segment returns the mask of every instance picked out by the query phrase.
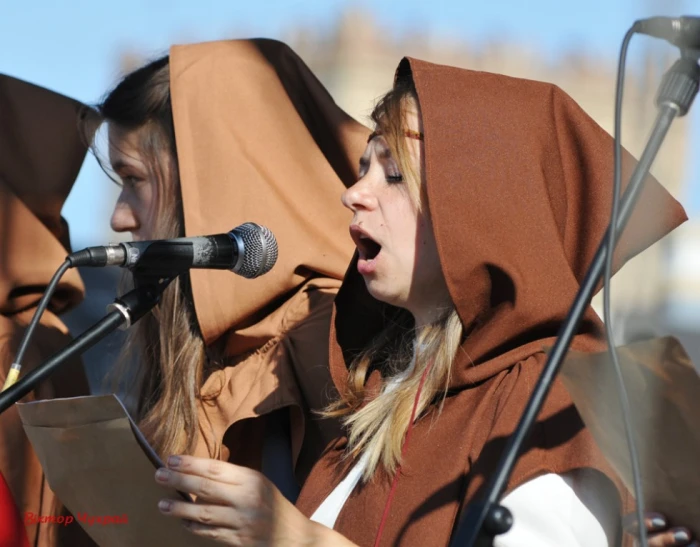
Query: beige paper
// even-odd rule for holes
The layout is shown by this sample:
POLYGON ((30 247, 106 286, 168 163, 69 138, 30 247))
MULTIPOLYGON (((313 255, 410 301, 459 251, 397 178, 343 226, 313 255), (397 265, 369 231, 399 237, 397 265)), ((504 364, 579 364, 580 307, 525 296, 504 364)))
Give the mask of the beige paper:
MULTIPOLYGON (((700 532, 700 378, 693 364, 678 340, 666 336, 616 348, 630 404, 632 429, 640 461, 645 508, 665 514, 673 524, 687 526, 697 536, 700 532)), ((628 489, 633 492, 632 473, 613 366, 608 353, 589 354, 571 351, 567 357, 562 368, 561 377, 583 419, 605 456, 621 477, 628 489)))
POLYGON ((161 514, 156 506, 160 499, 181 497, 177 492, 157 484, 154 477, 156 468, 162 465, 157 456, 139 432, 119 399, 114 394, 39 401, 16 405, 24 428, 39 458, 49 485, 94 541, 102 547, 145 547, 164 546, 201 547, 218 545, 212 541, 200 538, 185 530, 178 520, 161 514))

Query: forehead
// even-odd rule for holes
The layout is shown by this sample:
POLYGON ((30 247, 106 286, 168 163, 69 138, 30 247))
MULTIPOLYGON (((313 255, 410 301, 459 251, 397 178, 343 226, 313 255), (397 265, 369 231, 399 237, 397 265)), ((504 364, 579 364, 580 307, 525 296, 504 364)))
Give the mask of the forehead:
POLYGON ((143 160, 140 148, 141 136, 141 131, 144 129, 130 130, 111 123, 108 126, 109 155, 110 161, 114 166, 117 163, 143 163, 143 160))
MULTIPOLYGON (((391 156, 391 149, 384 135, 373 133, 367 145, 361 161, 366 161, 373 152, 380 158, 391 156)), ((406 130, 410 130, 416 133, 423 134, 422 120, 416 104, 412 101, 407 103, 404 112, 404 121, 403 125, 406 130)), ((415 158, 419 156, 422 137, 420 139, 408 138, 408 149, 411 156, 415 158)))

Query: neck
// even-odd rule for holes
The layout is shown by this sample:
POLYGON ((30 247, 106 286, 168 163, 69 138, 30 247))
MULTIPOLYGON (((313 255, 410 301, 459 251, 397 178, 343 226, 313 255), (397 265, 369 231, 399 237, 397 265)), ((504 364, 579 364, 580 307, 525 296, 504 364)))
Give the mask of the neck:
POLYGON ((449 307, 440 305, 436 305, 418 309, 420 310, 409 310, 414 318, 415 328, 419 328, 427 326, 436 322, 442 318, 446 313, 449 307))

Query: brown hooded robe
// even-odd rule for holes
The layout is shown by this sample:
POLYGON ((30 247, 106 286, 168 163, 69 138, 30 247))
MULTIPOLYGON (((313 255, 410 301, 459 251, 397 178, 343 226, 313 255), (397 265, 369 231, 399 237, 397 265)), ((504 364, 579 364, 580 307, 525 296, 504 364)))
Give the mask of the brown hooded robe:
POLYGON ((337 428, 310 415, 310 410, 323 408, 334 394, 328 371, 328 340, 332 303, 354 248, 346 233, 350 216, 340 203, 341 192, 357 178, 357 163, 370 131, 343 112, 303 62, 287 45, 271 40, 232 40, 171 47, 170 57, 171 92, 186 234, 190 236, 224 232, 249 220, 270 228, 278 240, 279 258, 272 271, 252 281, 224 271, 198 270, 190 272, 197 319, 206 344, 224 343, 228 366, 212 374, 205 382, 202 394, 216 396, 200 408, 201 434, 195 455, 213 457, 260 469, 266 415, 283 408, 289 409, 292 455, 300 484, 328 442, 337 435, 337 428))
MULTIPOLYGON (((464 505, 479 496, 518 420, 546 360, 544 349, 552 344, 605 231, 610 213, 613 175, 612 139, 569 97, 554 85, 404 59, 396 75, 413 74, 424 124, 424 158, 428 203, 442 268, 453 301, 465 328, 464 352, 453 365, 450 394, 439 417, 434 408, 414 424, 381 545, 447 545, 464 505)), ((593 468, 617 481, 584 427, 563 385, 556 381, 508 484, 508 492, 538 475, 593 468)), ((332 376, 341 392, 347 383, 347 366, 355 355, 382 327, 382 306, 370 297, 353 261, 336 300, 330 352, 332 376)), ((615 269, 686 220, 682 207, 650 176, 641 198, 616 251, 615 269)), ((378 477, 353 491, 338 517, 334 528, 361 546, 373 545, 391 483, 378 477)), ((341 437, 312 470, 297 504, 309 516, 340 481, 352 462, 339 462, 347 440, 341 437)), ((600 319, 589 307, 572 346, 580 351, 597 351, 605 348, 600 319)), ((623 168, 624 184, 633 170, 634 160, 625 152, 623 168)), ((380 384, 380 372, 373 371, 367 384, 380 384)))
MULTIPOLYGON (((61 216, 61 209, 80 169, 87 150, 78 133, 78 114, 80 103, 51 91, 5 75, 0 76, 0 387, 4 382, 22 336, 51 277, 69 252, 68 228, 61 216)), ((40 464, 25 434, 15 408, 11 407, 0 416, 0 470, 6 479, 23 518, 26 513, 47 516, 55 514, 57 501, 45 481, 40 464)), ((21 374, 25 374, 42 363, 70 342, 68 331, 57 315, 80 303, 84 289, 77 270, 69 270, 64 276, 39 324, 25 357, 21 374)), ((81 361, 75 358, 65 364, 22 401, 89 394, 89 389, 81 361)), ((30 545, 43 547, 55 544, 60 527, 54 524, 26 524, 30 545)))

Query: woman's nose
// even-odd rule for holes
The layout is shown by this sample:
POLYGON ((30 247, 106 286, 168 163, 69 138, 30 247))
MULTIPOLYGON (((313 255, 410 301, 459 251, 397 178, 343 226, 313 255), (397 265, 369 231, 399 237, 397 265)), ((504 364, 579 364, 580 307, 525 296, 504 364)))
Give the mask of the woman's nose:
POLYGON ((368 210, 373 208, 376 204, 376 198, 370 190, 369 185, 362 179, 352 186, 346 189, 341 196, 341 201, 343 205, 352 211, 355 212, 359 210, 368 210))
POLYGON ((118 232, 124 232, 128 231, 133 232, 139 228, 139 221, 133 209, 127 201, 123 200, 122 196, 120 195, 111 217, 110 224, 113 231, 118 232))

